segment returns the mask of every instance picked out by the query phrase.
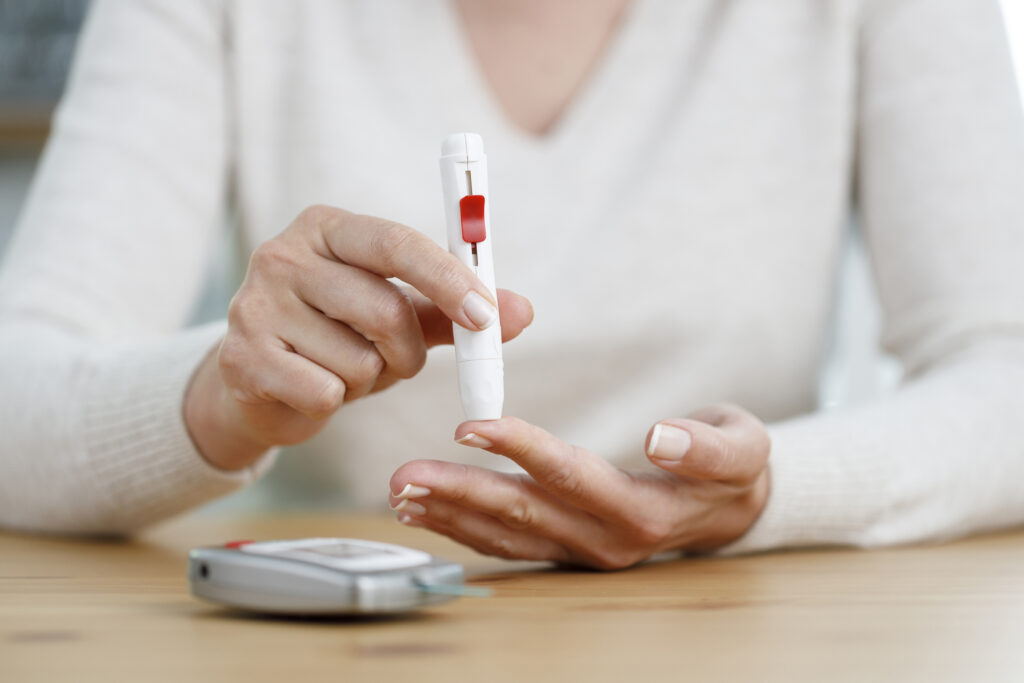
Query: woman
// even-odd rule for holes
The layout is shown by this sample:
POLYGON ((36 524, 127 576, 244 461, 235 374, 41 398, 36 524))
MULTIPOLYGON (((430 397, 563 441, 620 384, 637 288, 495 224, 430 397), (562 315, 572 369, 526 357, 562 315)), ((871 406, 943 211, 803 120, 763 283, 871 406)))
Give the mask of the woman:
POLYGON ((128 532, 246 484, 270 467, 274 446, 312 439, 333 452, 358 503, 379 505, 386 480, 400 521, 438 531, 486 553, 618 569, 668 549, 747 551, 826 542, 870 546, 953 536, 1024 521, 1024 306, 1024 131, 996 0, 697 0, 379 2, 256 4, 152 1, 96 3, 55 129, 0 281, 3 467, 0 519, 13 528, 77 532, 128 532), (494 303, 473 276, 444 253, 436 158, 439 139, 458 129, 482 133, 490 156, 498 281, 511 288, 498 301, 506 339, 536 320, 506 352, 506 413, 520 418, 461 424, 449 449, 441 445, 458 413, 450 351, 427 356, 426 348, 449 341, 449 319, 471 329, 495 323, 494 303), (852 208, 860 214, 885 313, 884 345, 904 363, 907 381, 898 392, 866 406, 812 415, 843 230, 852 208), (225 322, 183 331, 224 207, 234 206, 252 260, 225 322), (480 449, 511 459, 528 473, 505 472, 480 449))

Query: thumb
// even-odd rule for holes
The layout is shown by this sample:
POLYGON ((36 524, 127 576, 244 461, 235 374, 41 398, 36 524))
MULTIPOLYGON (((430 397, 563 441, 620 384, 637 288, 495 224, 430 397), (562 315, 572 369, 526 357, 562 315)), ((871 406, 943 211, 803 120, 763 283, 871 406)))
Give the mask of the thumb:
POLYGON ((766 429, 759 419, 744 409, 728 404, 701 410, 687 418, 675 418, 663 420, 654 425, 647 435, 646 455, 656 466, 683 477, 742 485, 748 484, 757 478, 766 466, 770 450, 770 439, 766 429))
MULTIPOLYGON (((413 303, 428 348, 442 344, 453 344, 452 322, 431 300, 411 288, 405 288, 405 292, 413 303)), ((532 305, 528 299, 509 290, 497 289, 497 295, 502 341, 506 342, 516 337, 532 323, 534 315, 532 305)))

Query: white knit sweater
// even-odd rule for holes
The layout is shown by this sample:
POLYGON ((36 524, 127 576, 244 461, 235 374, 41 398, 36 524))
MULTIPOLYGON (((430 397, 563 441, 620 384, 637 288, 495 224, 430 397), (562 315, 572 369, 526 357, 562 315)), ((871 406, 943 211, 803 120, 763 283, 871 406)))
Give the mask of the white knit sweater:
MULTIPOLYGON (((185 331, 225 207, 235 204, 248 248, 281 231, 306 204, 327 203, 404 222, 443 240, 437 161, 441 136, 460 129, 480 132, 489 150, 498 283, 532 297, 536 323, 506 349, 507 410, 620 463, 642 466, 643 435, 653 422, 723 399, 743 404, 771 423, 773 491, 763 516, 732 552, 811 543, 883 544, 946 537, 1024 521, 1024 131, 996 0, 639 0, 586 86, 550 134, 537 138, 511 125, 477 71, 453 10, 441 0, 255 3, 184 0, 99 1, 88 22, 70 84, 0 280, 0 524, 15 528, 77 532, 133 530, 235 489, 259 475, 272 458, 241 474, 217 472, 198 456, 183 426, 180 403, 189 375, 223 332, 223 323, 185 331), (857 408, 812 415, 845 226, 854 207, 860 214, 884 310, 884 346, 904 362, 908 382, 891 396, 857 408)), ((460 416, 450 349, 437 349, 419 377, 343 408, 314 445, 329 457, 337 480, 363 505, 383 505, 390 471, 407 459, 433 457, 497 464, 499 459, 450 444, 460 416)))

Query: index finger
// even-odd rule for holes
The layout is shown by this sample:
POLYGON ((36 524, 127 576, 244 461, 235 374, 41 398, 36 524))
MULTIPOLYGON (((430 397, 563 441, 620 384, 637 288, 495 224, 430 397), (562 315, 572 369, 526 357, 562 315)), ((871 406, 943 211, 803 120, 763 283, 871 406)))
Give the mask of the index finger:
POLYGON ((462 423, 456 430, 456 441, 468 445, 474 445, 509 458, 524 468, 540 486, 560 499, 601 519, 620 519, 629 512, 626 508, 633 504, 623 492, 630 490, 631 481, 628 475, 605 460, 583 449, 571 445, 540 428, 515 417, 505 417, 498 420, 462 423))
POLYGON ((315 207, 307 210, 323 241, 327 257, 370 271, 384 278, 396 277, 410 284, 434 302, 449 319, 470 330, 484 329, 498 321, 497 305, 487 288, 467 266, 424 234, 407 226, 380 218, 355 214, 332 207, 315 207))

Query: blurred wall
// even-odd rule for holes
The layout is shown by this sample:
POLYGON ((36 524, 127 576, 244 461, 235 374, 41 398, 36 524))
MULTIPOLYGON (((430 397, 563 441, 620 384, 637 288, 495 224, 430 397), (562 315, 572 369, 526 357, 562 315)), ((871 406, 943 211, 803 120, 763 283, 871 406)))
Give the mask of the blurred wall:
POLYGON ((5 245, 31 178, 38 152, 47 132, 50 112, 61 92, 80 26, 87 8, 87 0, 0 0, 0 254, 5 245))
MULTIPOLYGON (((13 230, 49 129, 51 114, 62 92, 78 35, 90 0, 0 0, 0 259, 13 230)), ((239 264, 231 237, 226 229, 213 260, 223 266, 209 273, 205 295, 194 313, 195 322, 203 322, 223 317, 226 304, 237 285, 239 264)))

